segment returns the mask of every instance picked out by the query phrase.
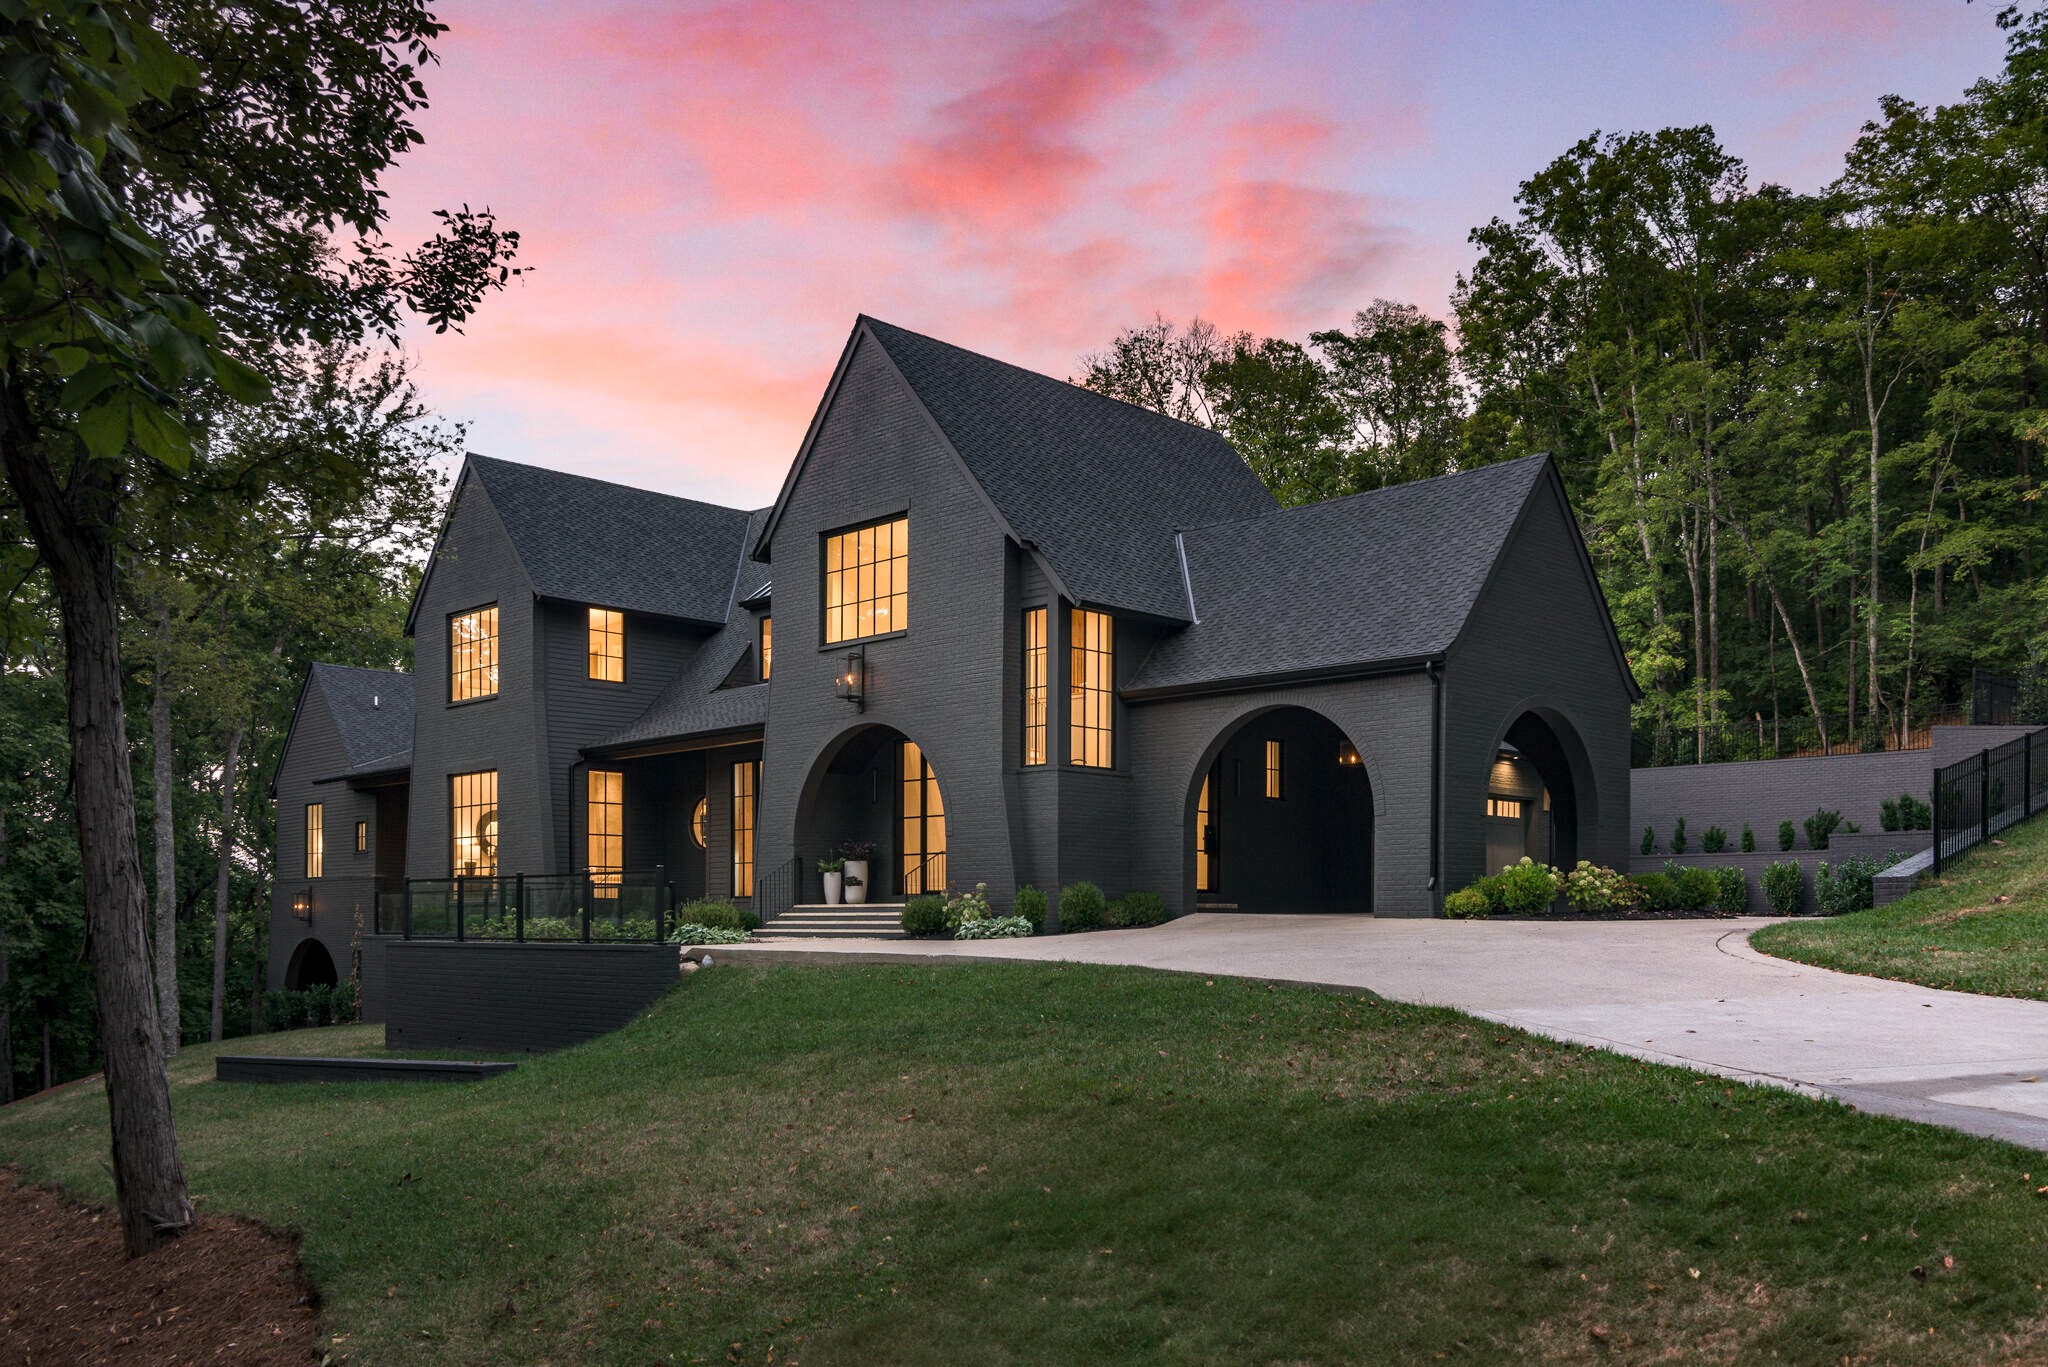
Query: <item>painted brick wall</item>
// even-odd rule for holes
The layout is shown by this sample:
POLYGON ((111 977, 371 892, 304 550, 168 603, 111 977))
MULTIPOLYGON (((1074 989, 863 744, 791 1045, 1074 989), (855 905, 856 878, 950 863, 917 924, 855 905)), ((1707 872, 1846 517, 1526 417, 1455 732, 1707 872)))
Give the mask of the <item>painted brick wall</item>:
POLYGON ((617 1029, 649 1006, 678 981, 678 954, 674 946, 468 944, 392 941, 386 944, 386 1045, 406 1049, 466 1049, 481 1052, 539 1052, 562 1047, 617 1029))
POLYGON ((327 705, 316 684, 309 684, 276 776, 275 874, 271 884, 266 984, 273 989, 283 987, 287 968, 305 940, 317 940, 329 953, 339 977, 348 977, 359 916, 364 934, 372 929, 375 903, 376 837, 376 797, 341 783, 316 783, 350 767, 327 705), (322 878, 305 878, 305 808, 310 802, 323 805, 324 854, 322 878), (294 897, 310 888, 313 902, 311 923, 299 921, 292 905, 294 897), (354 853, 354 826, 359 820, 370 824, 370 848, 361 855, 354 853))

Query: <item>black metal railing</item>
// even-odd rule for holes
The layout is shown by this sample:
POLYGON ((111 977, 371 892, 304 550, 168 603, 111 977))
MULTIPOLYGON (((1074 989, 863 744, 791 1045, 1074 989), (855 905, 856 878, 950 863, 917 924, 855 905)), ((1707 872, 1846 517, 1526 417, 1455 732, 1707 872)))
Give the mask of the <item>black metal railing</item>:
POLYGON ((905 871, 903 879, 904 896, 916 896, 931 893, 946 895, 950 886, 946 876, 945 852, 941 851, 925 857, 915 866, 905 871))
POLYGON ((482 941, 606 943, 650 943, 665 940, 675 911, 674 889, 662 868, 644 871, 550 875, 471 875, 440 879, 408 879, 402 889, 379 891, 375 932, 410 939, 482 941))
POLYGON ((1964 850, 1990 839, 1992 835, 2048 806, 2048 728, 2043 728, 1935 771, 1933 790, 1933 871, 1937 873, 1964 850))
POLYGON ((764 926, 787 912, 801 900, 806 866, 800 858, 793 858, 756 873, 751 909, 764 926))
POLYGON ((1773 759, 1932 749, 1934 726, 1960 724, 1967 716, 1958 712, 1917 715, 1902 726, 1893 720, 1829 715, 1818 721, 1810 715, 1773 719, 1756 716, 1745 719, 1725 718, 1698 728, 1673 720, 1665 724, 1650 719, 1636 724, 1632 737, 1632 766, 1640 768, 1773 759))

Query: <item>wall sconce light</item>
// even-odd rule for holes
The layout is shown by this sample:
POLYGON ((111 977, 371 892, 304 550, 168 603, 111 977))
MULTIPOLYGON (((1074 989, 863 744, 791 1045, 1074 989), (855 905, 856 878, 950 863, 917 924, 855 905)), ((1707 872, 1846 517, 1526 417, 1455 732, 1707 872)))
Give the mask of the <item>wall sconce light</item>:
POLYGON ((296 893, 293 898, 292 908, 296 918, 303 922, 310 922, 313 901, 311 889, 307 888, 296 893))
POLYGON ((864 711, 866 678, 864 646, 848 652, 842 669, 835 679, 835 691, 838 696, 852 703, 858 711, 864 711))
POLYGON ((1348 739, 1342 739, 1338 747, 1337 754, 1337 762, 1340 767, 1356 767, 1362 765, 1362 759, 1355 747, 1348 739))

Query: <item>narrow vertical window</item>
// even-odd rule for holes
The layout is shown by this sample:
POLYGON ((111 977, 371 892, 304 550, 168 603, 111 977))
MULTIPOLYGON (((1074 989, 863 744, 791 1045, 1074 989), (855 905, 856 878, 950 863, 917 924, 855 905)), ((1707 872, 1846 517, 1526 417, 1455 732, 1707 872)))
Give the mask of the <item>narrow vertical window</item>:
POLYGON ((498 771, 480 771, 450 775, 451 872, 457 876, 495 876, 497 870, 499 834, 497 803, 498 771))
POLYGON ((590 770, 587 776, 587 864, 595 898, 617 898, 623 865, 623 775, 620 771, 590 770))
POLYGON ((1265 742, 1264 755, 1264 796, 1269 799, 1279 799, 1283 796, 1282 777, 1283 743, 1277 739, 1269 739, 1265 742))
POLYGON ((770 678, 772 667, 772 616, 762 616, 759 627, 759 645, 760 679, 765 682, 770 678))
POLYGON ((756 793, 760 767, 759 760, 733 764, 733 896, 750 899, 754 892, 755 850, 754 846, 756 793))
POLYGON ((450 702, 460 702, 498 696, 499 690, 498 607, 491 605, 452 615, 449 621, 450 667, 450 702))
POLYGON ((324 804, 315 803, 305 806, 305 876, 310 879, 322 877, 324 865, 324 804))
POLYGON ((355 825, 355 853, 360 854, 368 853, 368 822, 359 820, 355 825))
POLYGON ((1114 657, 1113 619, 1106 613, 1076 608, 1070 612, 1070 762, 1076 766, 1108 768, 1113 766, 1114 657))
POLYGON ((1046 765, 1048 736, 1047 721, 1048 687, 1047 610, 1041 607, 1025 610, 1023 618, 1023 765, 1032 766, 1046 765))
POLYGON ((588 611, 588 677, 593 680, 617 683, 625 682, 625 640, 623 612, 591 606, 588 611))
POLYGON ((823 638, 828 645, 907 630, 907 518, 899 518, 827 536, 824 549, 823 638))
POLYGON ((942 891, 947 887, 945 810, 934 770, 916 743, 901 742, 899 761, 901 822, 900 891, 908 895, 942 891))
POLYGON ((1215 800, 1214 769, 1204 775, 1198 797, 1195 832, 1196 888, 1197 892, 1214 892, 1214 876, 1212 841, 1213 805, 1215 800))

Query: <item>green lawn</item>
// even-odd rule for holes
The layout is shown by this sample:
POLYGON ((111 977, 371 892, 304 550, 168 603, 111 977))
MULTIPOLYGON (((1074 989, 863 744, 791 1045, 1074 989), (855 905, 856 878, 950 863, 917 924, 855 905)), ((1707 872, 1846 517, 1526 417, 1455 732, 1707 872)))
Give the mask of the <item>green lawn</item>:
POLYGON ((1907 897, 1889 906, 1829 919, 1786 922, 1757 932, 1750 943, 1762 952, 1818 966, 1968 992, 2048 1000, 2048 817, 2037 817, 2013 827, 1989 845, 1977 847, 1907 897))
MULTIPOLYGON (((1449 1012, 1228 980, 1071 965, 720 968, 693 976, 625 1031, 475 1085, 234 1086, 208 1082, 211 1050, 187 1050, 175 1090, 189 1173, 202 1204, 300 1230, 337 1361, 365 1363, 1248 1363, 1604 1361, 1967 1362, 2036 1360, 2048 1350, 2048 1156, 1526 1036, 1449 1012)), ((105 1199, 103 1102, 93 1087, 0 1111, 0 1155, 27 1176, 105 1199)), ((264 1041, 329 1054, 375 1042, 358 1026, 264 1041)))

